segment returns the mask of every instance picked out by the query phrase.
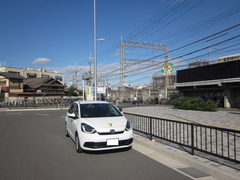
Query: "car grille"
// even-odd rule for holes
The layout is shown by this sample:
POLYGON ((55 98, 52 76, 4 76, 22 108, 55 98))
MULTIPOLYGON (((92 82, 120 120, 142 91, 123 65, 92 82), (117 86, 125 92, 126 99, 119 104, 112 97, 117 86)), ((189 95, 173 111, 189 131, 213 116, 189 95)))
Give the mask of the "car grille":
MULTIPOLYGON (((107 146, 107 142, 85 142, 84 145, 84 147, 96 149, 99 148, 113 147, 117 147, 115 146, 107 146)), ((121 140, 119 141, 119 145, 117 146, 122 146, 129 145, 133 142, 133 138, 132 138, 125 140, 121 140)))
POLYGON ((100 135, 113 135, 120 134, 124 133, 124 131, 120 131, 118 132, 114 132, 116 133, 112 134, 109 132, 96 132, 100 135))

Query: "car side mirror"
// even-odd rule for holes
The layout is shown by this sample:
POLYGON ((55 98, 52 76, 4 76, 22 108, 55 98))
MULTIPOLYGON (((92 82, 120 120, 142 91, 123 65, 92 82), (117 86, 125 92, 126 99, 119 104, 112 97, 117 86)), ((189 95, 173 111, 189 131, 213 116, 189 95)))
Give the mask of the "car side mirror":
POLYGON ((71 118, 76 119, 76 115, 73 113, 68 113, 68 117, 71 118))
POLYGON ((119 111, 122 112, 122 108, 119 108, 119 111))

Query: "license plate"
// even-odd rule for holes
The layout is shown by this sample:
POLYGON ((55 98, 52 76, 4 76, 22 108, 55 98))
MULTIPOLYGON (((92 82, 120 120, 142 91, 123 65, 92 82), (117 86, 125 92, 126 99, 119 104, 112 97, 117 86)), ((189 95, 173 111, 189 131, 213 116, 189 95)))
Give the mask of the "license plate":
POLYGON ((107 146, 119 145, 119 140, 117 139, 107 139, 107 146))

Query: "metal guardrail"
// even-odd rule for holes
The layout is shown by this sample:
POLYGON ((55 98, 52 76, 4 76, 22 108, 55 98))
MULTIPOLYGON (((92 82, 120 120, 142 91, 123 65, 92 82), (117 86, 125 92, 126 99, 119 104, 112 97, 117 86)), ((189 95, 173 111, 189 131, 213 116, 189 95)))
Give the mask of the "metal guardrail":
POLYGON ((130 121, 132 125, 134 130, 149 135, 151 141, 155 137, 189 148, 192 155, 195 155, 195 151, 199 151, 205 153, 240 164, 240 131, 238 130, 224 128, 194 123, 161 118, 150 116, 141 115, 137 114, 124 112, 125 117, 130 121))

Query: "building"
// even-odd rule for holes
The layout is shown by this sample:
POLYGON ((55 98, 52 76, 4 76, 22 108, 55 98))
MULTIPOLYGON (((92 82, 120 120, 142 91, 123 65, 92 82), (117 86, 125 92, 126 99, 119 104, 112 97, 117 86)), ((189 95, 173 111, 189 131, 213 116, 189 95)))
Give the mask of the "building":
POLYGON ((31 78, 25 79, 23 80, 24 88, 24 94, 19 94, 19 96, 26 95, 24 96, 28 95, 28 97, 60 97, 65 96, 64 89, 65 86, 58 81, 58 80, 51 77, 42 77, 40 78, 31 78))
MULTIPOLYGON (((154 76, 152 77, 153 83, 153 87, 165 87, 166 83, 166 77, 164 76, 154 76)), ((171 75, 173 76, 168 76, 168 85, 174 85, 177 81, 177 76, 175 75, 171 75)))
POLYGON ((236 107, 240 108, 240 61, 234 60, 230 61, 227 61, 223 63, 220 63, 209 65, 187 69, 177 71, 177 83, 173 85, 179 90, 181 96, 187 96, 191 97, 195 96, 198 97, 202 97, 206 99, 217 99, 223 102, 225 108, 236 108, 236 107))
POLYGON ((18 74, 4 72, 0 72, 0 101, 8 101, 9 99, 9 97, 14 96, 14 95, 19 93, 23 93, 24 90, 23 81, 25 78, 22 76, 18 74))
POLYGON ((233 54, 235 55, 231 55, 220 57, 218 57, 220 58, 216 60, 216 63, 221 63, 225 62, 232 61, 240 60, 240 54, 233 54))
POLYGON ((23 69, 19 68, 15 68, 7 66, 8 67, 0 67, 0 72, 6 72, 11 73, 18 74, 26 78, 38 78, 47 77, 51 77, 58 80, 64 85, 65 81, 64 76, 64 74, 55 72, 48 72, 45 70, 41 68, 38 70, 37 70, 33 68, 25 68, 23 69))
POLYGON ((195 62, 189 63, 189 68, 197 67, 202 66, 209 65, 209 62, 206 61, 202 59, 199 59, 195 62))

